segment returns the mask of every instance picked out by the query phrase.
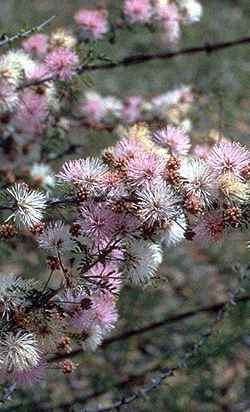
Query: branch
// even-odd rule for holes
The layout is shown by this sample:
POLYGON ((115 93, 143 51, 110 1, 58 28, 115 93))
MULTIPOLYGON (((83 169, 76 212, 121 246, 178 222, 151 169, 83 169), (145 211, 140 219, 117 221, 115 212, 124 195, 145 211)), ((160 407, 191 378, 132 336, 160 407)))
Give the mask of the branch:
POLYGON ((34 33, 40 31, 55 19, 56 16, 52 16, 38 26, 35 26, 25 31, 21 31, 15 34, 10 37, 6 36, 4 36, 5 38, 1 41, 0 42, 0 47, 6 46, 7 45, 21 38, 25 38, 34 33))
MULTIPOLYGON (((141 328, 133 329, 128 331, 104 340, 102 346, 100 347, 105 348, 113 343, 129 339, 136 336, 149 332, 164 326, 179 322, 183 320, 191 318, 196 316, 202 313, 218 313, 218 311, 223 310, 228 303, 228 300, 223 302, 219 303, 202 307, 168 317, 160 321, 151 323, 141 328)), ((72 358, 82 353, 82 349, 77 349, 68 354, 60 354, 56 355, 48 360, 48 362, 53 362, 62 360, 66 358, 72 358)), ((234 299, 237 303, 250 301, 250 295, 245 295, 234 299)))
MULTIPOLYGON (((117 61, 103 64, 89 65, 81 64, 77 69, 77 74, 80 75, 86 72, 100 70, 113 69, 124 66, 125 67, 132 65, 142 64, 146 62, 157 60, 166 60, 178 57, 184 55, 192 55, 201 53, 205 53, 209 54, 225 49, 234 47, 239 45, 250 44, 250 36, 244 37, 234 40, 225 42, 209 43, 208 42, 202 45, 193 47, 185 48, 175 51, 169 51, 160 53, 148 54, 134 55, 126 57, 117 61)), ((21 86, 19 86, 18 90, 28 87, 35 86, 42 84, 49 81, 54 81, 58 79, 53 76, 48 76, 48 77, 38 80, 24 82, 21 86)))
MULTIPOLYGON (((194 341, 191 349, 183 354, 183 358, 178 356, 179 360, 173 367, 165 367, 160 369, 156 378, 152 379, 150 384, 126 397, 122 398, 116 402, 110 404, 110 405, 102 407, 102 406, 95 409, 86 409, 82 412, 109 412, 115 410, 119 410, 124 406, 128 405, 139 399, 143 399, 152 391, 156 389, 162 385, 168 378, 174 376, 176 372, 181 370, 187 368, 187 362, 191 359, 195 358, 209 338, 215 333, 216 329, 220 323, 225 318, 225 314, 230 305, 238 303, 242 297, 237 299, 237 294, 240 290, 240 286, 229 295, 229 300, 217 306, 216 313, 217 314, 216 318, 212 323, 207 331, 202 333, 197 341, 194 341)), ((196 359, 195 365, 199 365, 201 359, 196 359)))
POLYGON ((158 60, 162 60, 175 58, 182 55, 191 55, 201 53, 205 53, 210 54, 210 53, 237 46, 250 43, 250 36, 244 37, 234 40, 225 42, 219 42, 210 44, 208 42, 202 45, 193 47, 185 48, 175 51, 170 51, 159 53, 148 54, 134 55, 126 57, 116 62, 94 65, 89 65, 87 66, 83 65, 78 68, 78 75, 86 71, 90 71, 116 68, 122 66, 128 66, 137 64, 141 64, 149 61, 158 60))

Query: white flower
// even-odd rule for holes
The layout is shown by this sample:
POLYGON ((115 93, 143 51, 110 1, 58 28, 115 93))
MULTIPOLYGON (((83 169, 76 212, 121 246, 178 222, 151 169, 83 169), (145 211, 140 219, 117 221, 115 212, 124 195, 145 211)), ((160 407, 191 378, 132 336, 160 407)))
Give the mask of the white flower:
POLYGON ((82 346, 83 350, 91 351, 95 351, 100 344, 102 343, 103 339, 103 332, 100 326, 96 325, 92 325, 87 332, 87 335, 85 339, 82 343, 82 346))
POLYGON ((184 186, 187 196, 195 195, 200 200, 203 207, 209 207, 212 203, 215 198, 218 192, 218 185, 215 177, 213 172, 209 166, 204 160, 200 159, 187 159, 182 162, 180 170, 180 174, 184 181, 184 186))
POLYGON ((155 271, 157 270, 162 261, 162 251, 161 246, 150 241, 141 240, 134 240, 129 242, 126 249, 125 256, 125 268, 128 279, 132 282, 136 284, 144 283, 154 276, 155 271))
POLYGON ((138 213, 142 221, 150 226, 154 226, 155 224, 160 226, 168 223, 176 217, 180 210, 179 203, 180 199, 176 195, 171 188, 164 183, 158 182, 160 183, 149 185, 143 190, 137 192, 138 204, 138 213))
POLYGON ((41 359, 40 353, 37 342, 33 334, 21 331, 19 331, 16 333, 12 332, 6 333, 0 338, 0 368, 8 373, 29 371, 30 370, 38 365, 41 359))
POLYGON ((176 245, 178 243, 185 239, 184 235, 187 227, 187 224, 186 219, 184 214, 181 214, 176 220, 171 222, 168 227, 167 229, 164 233, 162 237, 162 241, 163 245, 167 247, 176 245))
POLYGON ((190 24, 200 21, 201 18, 203 13, 203 9, 201 4, 196 0, 179 0, 180 5, 182 10, 184 11, 185 15, 186 22, 190 24))
POLYGON ((55 252, 60 251, 67 251, 71 250, 74 246, 74 241, 72 240, 68 225, 64 225, 62 221, 57 221, 53 223, 50 222, 47 227, 44 231, 38 238, 38 242, 40 247, 44 249, 55 251, 55 252))
POLYGON ((121 114, 123 107, 122 103, 116 98, 112 96, 106 96, 108 97, 104 97, 103 100, 104 109, 106 113, 106 115, 111 115, 118 118, 122 115, 121 114))
POLYGON ((58 177, 67 182, 71 182, 75 184, 80 185, 94 194, 100 193, 102 187, 106 187, 105 183, 103 180, 104 175, 108 172, 108 167, 100 160, 96 158, 85 158, 87 159, 71 160, 65 163, 64 164, 61 171, 58 176, 58 177))
POLYGON ((4 55, 0 59, 0 75, 6 78, 14 84, 12 85, 18 86, 24 75, 25 75, 35 67, 35 63, 28 54, 21 50, 13 50, 15 51, 10 51, 4 55))
POLYGON ((47 201, 46 196, 42 193, 37 191, 31 190, 26 184, 18 183, 9 189, 6 189, 15 201, 14 207, 15 211, 11 214, 7 220, 13 219, 18 226, 22 226, 30 228, 35 225, 40 223, 43 217, 43 213, 46 206, 47 201))
POLYGON ((55 178, 53 174, 52 170, 49 165, 35 163, 32 167, 30 171, 30 174, 33 179, 39 183, 42 187, 46 189, 51 188, 55 186, 55 178))
POLYGON ((184 130, 184 132, 188 133, 191 132, 193 126, 192 125, 192 121, 188 118, 184 118, 186 119, 182 120, 179 126, 180 128, 184 130))

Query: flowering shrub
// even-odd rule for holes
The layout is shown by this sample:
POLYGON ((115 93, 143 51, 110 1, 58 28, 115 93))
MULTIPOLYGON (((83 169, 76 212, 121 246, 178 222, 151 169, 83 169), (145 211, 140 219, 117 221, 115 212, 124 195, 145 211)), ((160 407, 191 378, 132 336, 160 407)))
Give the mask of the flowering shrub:
MULTIPOLYGON (((36 33, 23 40, 21 48, 3 53, 0 58, 1 195, 1 212, 0 238, 6 241, 23 236, 45 252, 48 271, 46 282, 21 277, 19 273, 4 274, 0 279, 0 377, 2 381, 25 385, 33 384, 44 378, 49 363, 61 355, 65 360, 75 346, 80 345, 85 350, 95 351, 116 325, 119 318, 117 304, 124 285, 131 283, 141 287, 152 282, 168 248, 186 240, 200 243, 219 242, 230 232, 242 229, 250 220, 249 209, 250 151, 238 142, 220 136, 204 144, 200 144, 189 136, 194 132, 190 115, 196 94, 190 86, 183 85, 158 96, 144 97, 137 94, 122 100, 114 96, 103 96, 93 89, 79 90, 79 76, 84 75, 90 53, 81 50, 81 43, 88 44, 110 34, 112 24, 109 20, 108 10, 100 9, 80 9, 73 17, 78 27, 76 33, 60 28, 49 34, 36 33), (47 148, 51 140, 60 141, 61 135, 66 141, 71 128, 81 126, 114 132, 117 142, 101 152, 100 157, 87 157, 64 161, 58 173, 54 172, 49 161, 58 157, 47 148)), ((182 26, 199 21, 203 7, 195 0, 180 0, 174 1, 124 0, 122 18, 116 24, 118 29, 137 24, 158 28, 162 38, 173 46, 179 40, 182 26)), ((76 366, 66 359, 61 366, 64 373, 71 373, 76 366)), ((63 159, 66 152, 62 151, 58 158, 63 159)))

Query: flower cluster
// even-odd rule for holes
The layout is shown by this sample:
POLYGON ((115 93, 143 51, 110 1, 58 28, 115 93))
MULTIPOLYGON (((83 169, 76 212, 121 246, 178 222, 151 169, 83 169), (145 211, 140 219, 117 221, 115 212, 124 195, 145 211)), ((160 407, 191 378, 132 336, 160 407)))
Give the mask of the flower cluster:
POLYGON ((191 24, 200 20, 202 13, 202 5, 196 0, 178 0, 174 1, 162 0, 156 0, 152 1, 148 0, 124 0, 124 11, 125 19, 131 24, 149 24, 158 25, 161 31, 163 40, 171 44, 176 44, 180 37, 181 33, 181 26, 187 24, 191 24))
POLYGON ((87 122, 97 124, 109 125, 124 124, 133 124, 140 121, 145 121, 149 122, 153 120, 158 120, 163 121, 177 125, 189 131, 192 126, 191 121, 188 116, 194 97, 191 88, 185 85, 183 85, 178 88, 166 92, 160 95, 147 99, 139 95, 128 97, 123 101, 113 96, 103 96, 93 90, 86 91, 84 98, 79 101, 79 112, 87 122))
POLYGON ((2 315, 0 341, 0 374, 5 378, 23 384, 33 383, 43 376, 46 368, 46 353, 70 353, 73 344, 81 344, 84 350, 95 350, 102 342, 104 338, 115 326, 118 319, 117 303, 123 285, 129 282, 139 286, 150 282, 155 275, 162 261, 165 249, 176 245, 182 241, 217 242, 227 233, 242 226, 250 220, 249 209, 250 152, 238 143, 223 139, 208 149, 205 159, 192 152, 190 138, 184 130, 173 126, 152 131, 144 124, 138 124, 123 130, 123 134, 117 143, 103 152, 101 158, 87 158, 65 162, 57 176, 58 185, 68 185, 69 194, 60 199, 46 198, 40 192, 29 189, 26 185, 18 184, 8 190, 12 212, 7 221, 15 221, 18 227, 32 233, 38 246, 46 252, 50 275, 44 287, 18 278, 13 275, 1 277, 0 299, 2 315), (62 220, 44 219, 44 209, 54 206, 66 206, 71 209, 72 224, 65 224, 62 220), (57 276, 57 287, 47 289, 52 276, 57 276))
MULTIPOLYGON (((185 25, 189 25, 199 21, 202 15, 202 7, 198 0, 178 0, 174 1, 164 0, 124 0, 123 7, 123 14, 122 19, 117 22, 117 29, 127 25, 145 25, 157 27, 162 35, 162 39, 166 42, 173 45, 178 41, 181 35, 181 27, 185 25)), ((93 40, 102 39, 111 29, 114 29, 114 24, 111 25, 108 20, 108 11, 105 9, 92 9, 82 8, 74 16, 76 22, 80 29, 80 33, 81 37, 93 40)))

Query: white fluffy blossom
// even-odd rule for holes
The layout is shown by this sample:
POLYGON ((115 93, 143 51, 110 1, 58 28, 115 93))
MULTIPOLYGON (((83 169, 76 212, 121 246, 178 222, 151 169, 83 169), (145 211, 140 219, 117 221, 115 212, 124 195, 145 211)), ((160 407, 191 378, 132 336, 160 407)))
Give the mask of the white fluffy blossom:
POLYGON ((171 188, 164 183, 157 183, 159 184, 150 185, 146 188, 142 190, 137 192, 138 202, 138 212, 143 222, 150 226, 154 226, 155 224, 160 226, 170 222, 179 212, 179 199, 176 195, 171 188))
POLYGON ((62 221, 58 221, 54 222, 50 222, 42 234, 38 238, 38 242, 40 247, 44 249, 50 250, 55 252, 60 251, 67 251, 71 250, 74 246, 74 241, 72 240, 68 225, 64 225, 62 221))
POLYGON ((18 372, 23 372, 28 371, 35 367, 39 365, 41 358, 40 353, 37 342, 33 334, 22 331, 15 332, 9 332, 4 334, 0 339, 0 370, 6 371, 7 373, 18 372))
POLYGON ((134 240, 129 242, 126 249, 125 256, 125 265, 126 275, 129 280, 133 283, 137 284, 144 283, 154 276, 155 272, 158 268, 162 261, 162 251, 161 246, 150 241, 141 240, 134 240))
POLYGON ((93 324, 89 329, 87 333, 87 335, 84 341, 82 342, 82 346, 83 350, 90 351, 95 351, 100 344, 102 343, 103 339, 103 333, 101 327, 93 324))
POLYGON ((162 242, 164 246, 168 247, 173 246, 185 239, 184 235, 187 227, 187 224, 186 219, 184 214, 181 214, 180 216, 176 218, 176 220, 171 222, 168 226, 162 237, 162 242))
POLYGON ((46 197, 43 193, 30 189, 26 184, 18 183, 12 187, 7 189, 8 192, 15 201, 14 212, 9 216, 8 220, 13 219, 18 226, 22 226, 30 228, 35 225, 40 223, 43 217, 43 213, 46 207, 46 203, 47 201, 46 197))
POLYGON ((0 59, 0 75, 4 77, 8 80, 12 82, 17 87, 24 75, 25 75, 35 67, 35 63, 28 54, 21 50, 13 50, 15 51, 10 51, 4 55, 0 59))
POLYGON ((203 9, 201 4, 196 0, 179 0, 180 5, 185 14, 185 18, 186 22, 190 24, 200 21, 201 18, 203 13, 203 9))
POLYGON ((69 183, 73 183, 79 185, 92 193, 99 193, 104 186, 105 188, 105 184, 103 180, 104 175, 108 172, 108 168, 102 161, 97 158, 85 158, 87 159, 71 160, 65 162, 60 173, 59 173, 58 177, 65 181, 69 183))
POLYGON ((184 181, 184 187, 187 195, 191 196, 195 195, 201 202, 202 206, 207 207, 211 205, 216 196, 218 192, 218 188, 215 177, 213 172, 209 166, 206 162, 200 159, 188 159, 183 161, 180 170, 180 174, 184 181))

